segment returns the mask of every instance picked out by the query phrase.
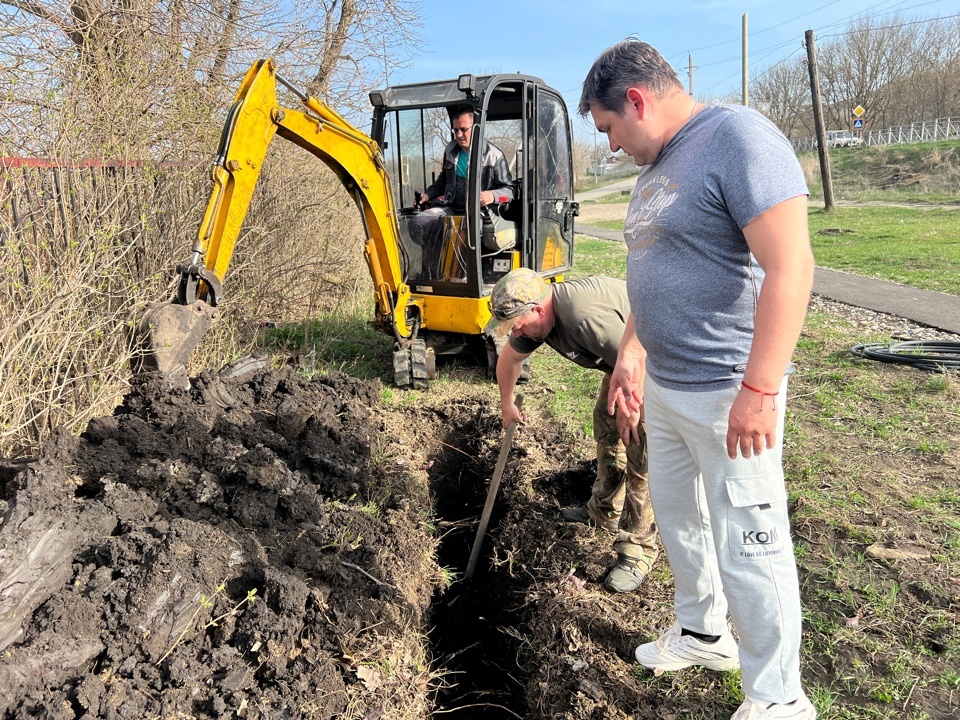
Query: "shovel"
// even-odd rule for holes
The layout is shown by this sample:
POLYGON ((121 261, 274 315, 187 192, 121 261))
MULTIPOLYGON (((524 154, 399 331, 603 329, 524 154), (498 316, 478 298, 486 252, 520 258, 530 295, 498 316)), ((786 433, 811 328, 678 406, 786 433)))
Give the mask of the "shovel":
MULTIPOLYGON (((469 580, 474 574, 485 534, 488 525, 508 456, 512 445, 512 441, 518 424, 516 421, 512 421, 507 428, 493 476, 488 491, 485 503, 477 530, 470 557, 464 575, 464 580, 469 580)), ((523 397, 518 394, 515 403, 518 409, 522 408, 523 397)))

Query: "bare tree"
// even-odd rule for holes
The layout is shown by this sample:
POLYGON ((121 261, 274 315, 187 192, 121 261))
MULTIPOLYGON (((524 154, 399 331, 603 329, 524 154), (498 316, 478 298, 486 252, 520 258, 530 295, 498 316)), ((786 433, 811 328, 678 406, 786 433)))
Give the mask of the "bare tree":
POLYGON ((915 47, 911 50, 907 74, 892 81, 888 93, 897 98, 898 117, 894 120, 898 124, 903 124, 916 120, 922 120, 953 115, 960 113, 960 33, 960 18, 938 19, 919 27, 915 39, 915 47))
MULTIPOLYGON (((404 64, 417 31, 418 0, 298 0, 282 4, 245 0, 0 0, 0 156, 50 157, 56 160, 39 169, 19 160, 3 168, 0 204, 0 346, 5 349, 0 367, 0 414, 10 422, 0 429, 0 451, 37 447, 53 427, 65 423, 79 430, 88 418, 111 410, 127 381, 129 356, 122 334, 134 307, 170 298, 173 268, 188 257, 211 186, 205 166, 212 157, 239 79, 255 59, 274 56, 285 78, 312 91, 336 108, 367 112, 366 90, 383 82, 386 64, 404 64)), ((345 305, 370 283, 363 261, 363 228, 355 205, 332 172, 313 156, 290 143, 278 142, 267 154, 225 284, 224 318, 194 358, 203 366, 222 364, 249 348, 259 320, 297 321, 345 305)), ((363 307, 369 310, 369 291, 362 293, 363 307)))
POLYGON ((0 47, 0 68, 16 70, 0 74, 0 123, 9 116, 11 125, 0 128, 8 137, 17 135, 24 152, 38 152, 38 146, 57 146, 65 153, 77 153, 88 147, 98 154, 164 157, 192 153, 214 141, 205 129, 211 115, 228 103, 237 80, 257 57, 273 56, 286 76, 336 106, 355 112, 368 108, 364 90, 383 81, 386 64, 402 65, 409 61, 419 28, 419 0, 321 0, 296 0, 292 5, 251 0, 0 0, 0 20, 9 40, 0 47), (73 142, 62 130, 72 124, 73 142))
MULTIPOLYGON (((854 108, 861 104, 866 110, 866 119, 871 127, 883 127, 960 114, 960 21, 956 17, 925 19, 896 16, 879 19, 864 17, 854 20, 845 31, 818 44, 818 57, 825 118, 831 127, 843 128, 850 125, 854 108)), ((813 132, 808 85, 803 59, 779 63, 758 76, 752 83, 752 96, 788 137, 809 137, 813 132)))
POLYGON ((810 95, 806 66, 803 58, 796 58, 789 61, 778 63, 756 78, 752 84, 751 93, 755 105, 763 108, 765 113, 780 129, 788 137, 805 134, 812 131, 812 122, 809 111, 810 95))
POLYGON ((858 104, 869 110, 869 121, 880 126, 892 124, 898 115, 894 97, 887 91, 892 82, 907 75, 914 60, 917 26, 908 24, 901 16, 895 15, 880 22, 870 17, 856 19, 840 40, 820 46, 818 54, 821 84, 824 100, 824 113, 829 125, 836 127, 849 126, 853 110, 858 104))

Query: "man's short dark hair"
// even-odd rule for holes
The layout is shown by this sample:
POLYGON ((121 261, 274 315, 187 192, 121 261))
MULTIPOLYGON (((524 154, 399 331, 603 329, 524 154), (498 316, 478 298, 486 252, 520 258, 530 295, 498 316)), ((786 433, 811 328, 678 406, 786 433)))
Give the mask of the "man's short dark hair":
POLYGON ((684 90, 675 71, 657 50, 650 45, 635 38, 628 38, 606 50, 595 60, 584 81, 578 108, 579 115, 587 115, 593 107, 622 114, 626 98, 626 90, 631 87, 644 87, 651 91, 659 98, 664 98, 677 89, 684 90))
POLYGON ((470 114, 475 123, 476 121, 474 109, 470 106, 455 106, 450 109, 450 118, 451 124, 458 118, 466 114, 470 114))

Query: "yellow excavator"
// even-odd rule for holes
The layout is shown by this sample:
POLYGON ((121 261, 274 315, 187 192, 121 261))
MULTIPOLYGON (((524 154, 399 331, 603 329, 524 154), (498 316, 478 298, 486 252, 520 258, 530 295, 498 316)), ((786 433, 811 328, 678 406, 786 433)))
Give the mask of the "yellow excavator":
POLYGON ((395 86, 369 93, 373 109, 372 134, 366 135, 325 104, 305 94, 278 75, 275 61, 267 59, 252 64, 229 111, 212 171, 213 188, 190 259, 176 267, 179 278, 176 296, 169 302, 152 305, 140 319, 135 370, 157 370, 187 383, 186 367, 193 350, 218 317, 224 279, 270 143, 277 135, 313 154, 331 168, 359 207, 366 236, 365 257, 374 285, 376 327, 394 338, 394 381, 399 386, 425 387, 434 374, 436 355, 484 354, 492 367, 502 342, 486 330, 491 317, 487 297, 498 279, 515 267, 532 267, 548 280, 558 280, 572 265, 576 203, 573 197, 572 130, 563 97, 537 77, 517 74, 483 76, 463 75, 451 80, 395 86), (463 215, 437 217, 436 242, 417 242, 417 224, 423 222, 420 193, 440 174, 445 150, 453 139, 450 129, 453 116, 468 107, 474 114, 463 215), (490 142, 502 150, 512 175, 509 202, 481 207, 482 153, 490 142), (299 98, 302 108, 283 107, 277 98, 280 85, 299 98))

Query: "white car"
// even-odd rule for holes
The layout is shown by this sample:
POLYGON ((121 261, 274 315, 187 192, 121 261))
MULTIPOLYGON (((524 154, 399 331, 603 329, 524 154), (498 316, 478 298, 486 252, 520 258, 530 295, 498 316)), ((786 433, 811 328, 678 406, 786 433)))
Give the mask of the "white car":
POLYGON ((828 148, 845 147, 851 147, 862 146, 864 143, 863 138, 849 130, 836 130, 834 131, 828 131, 826 135, 826 143, 828 148))

